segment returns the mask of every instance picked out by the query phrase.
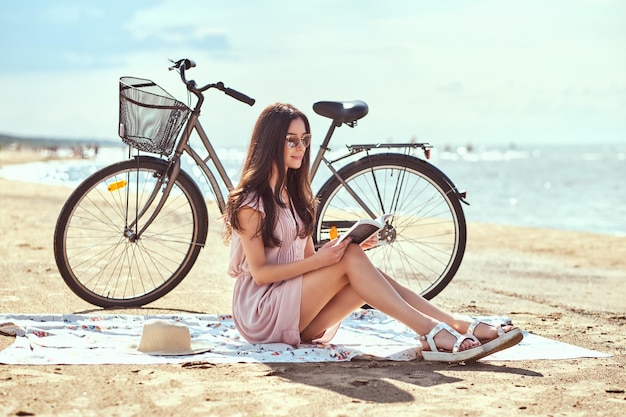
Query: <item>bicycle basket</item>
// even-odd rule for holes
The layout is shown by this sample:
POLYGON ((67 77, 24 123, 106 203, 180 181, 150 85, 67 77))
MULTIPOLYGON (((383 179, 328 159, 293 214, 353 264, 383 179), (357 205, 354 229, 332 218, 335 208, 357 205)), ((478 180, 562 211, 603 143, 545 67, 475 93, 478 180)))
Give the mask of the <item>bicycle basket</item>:
POLYGON ((121 77, 119 84, 119 134, 123 142, 139 150, 168 156, 172 153, 175 142, 191 111, 184 103, 178 101, 163 89, 153 82, 149 80, 131 77, 121 77))

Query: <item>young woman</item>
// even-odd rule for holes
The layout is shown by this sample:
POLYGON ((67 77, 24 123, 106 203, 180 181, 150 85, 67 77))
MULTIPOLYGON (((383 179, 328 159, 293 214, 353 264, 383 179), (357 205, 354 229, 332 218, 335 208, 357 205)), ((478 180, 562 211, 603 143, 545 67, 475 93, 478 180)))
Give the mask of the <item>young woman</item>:
MULTIPOLYGON (((254 129, 239 184, 229 195, 226 212, 227 234, 231 241, 230 275, 236 278, 233 297, 233 314, 235 323, 242 336, 251 343, 283 342, 296 346, 303 342, 330 341, 342 320, 360 306, 367 304, 404 323, 420 336, 424 359, 450 362, 475 360, 518 343, 523 337, 521 331, 511 325, 492 325, 488 323, 459 320, 398 283, 371 264, 362 247, 347 240, 336 246, 334 240, 315 251, 312 238, 316 204, 311 188, 309 174, 311 132, 308 119, 302 112, 288 104, 277 103, 267 107, 260 115, 254 129)), ((370 241, 365 246, 377 243, 370 241)))

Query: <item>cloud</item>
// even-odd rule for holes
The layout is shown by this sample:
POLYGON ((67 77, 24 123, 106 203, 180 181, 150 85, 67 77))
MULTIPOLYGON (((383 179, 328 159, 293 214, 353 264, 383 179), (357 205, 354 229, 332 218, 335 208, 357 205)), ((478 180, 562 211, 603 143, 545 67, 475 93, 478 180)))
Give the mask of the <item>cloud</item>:
POLYGON ((124 61, 124 56, 129 54, 178 48, 203 48, 223 54, 229 48, 226 34, 208 30, 201 26, 187 25, 184 19, 176 21, 171 15, 162 15, 163 19, 174 22, 162 27, 157 20, 137 26, 145 9, 153 6, 153 2, 143 1, 119 2, 31 1, 13 3, 10 9, 0 16, 0 32, 3 52, 0 56, 0 73, 26 72, 63 71, 99 69, 118 66, 124 61), (141 31, 141 27, 149 27, 151 31, 141 31))
POLYGON ((457 81, 446 84, 437 86, 435 88, 436 91, 446 94, 455 94, 464 92, 464 87, 462 83, 457 81))
POLYGON ((47 21, 51 25, 60 26, 70 24, 74 24, 84 20, 101 18, 105 16, 105 12, 99 7, 92 4, 84 4, 78 7, 75 3, 72 4, 60 2, 59 3, 53 4, 48 3, 47 7, 44 6, 41 10, 40 15, 43 21, 47 21))
MULTIPOLYGON (((534 129, 555 124, 567 138, 579 136, 579 131, 608 126, 625 129, 626 50, 626 5, 622 2, 590 3, 566 0, 543 1, 529 0, 522 5, 491 1, 441 2, 332 0, 291 2, 282 0, 224 2, 187 0, 148 0, 92 2, 30 0, 3 4, 0 23, 0 89, 12 104, 0 117, 0 126, 8 132, 81 136, 93 131, 97 137, 110 135, 116 123, 116 80, 123 74, 153 79, 174 95, 185 98, 185 91, 176 75, 166 72, 167 58, 192 57, 198 64, 192 75, 200 83, 221 81, 256 98, 260 106, 276 100, 289 101, 310 113, 318 135, 326 128, 326 121, 311 114, 310 106, 316 100, 363 99, 371 106, 359 129, 342 130, 337 139, 354 135, 357 141, 428 135, 446 140, 470 136, 495 141, 499 134, 514 131, 538 137, 534 129), (26 120, 22 108, 31 109, 26 120)), ((207 127, 219 132, 248 129, 260 109, 250 109, 212 92, 207 99, 207 127)))

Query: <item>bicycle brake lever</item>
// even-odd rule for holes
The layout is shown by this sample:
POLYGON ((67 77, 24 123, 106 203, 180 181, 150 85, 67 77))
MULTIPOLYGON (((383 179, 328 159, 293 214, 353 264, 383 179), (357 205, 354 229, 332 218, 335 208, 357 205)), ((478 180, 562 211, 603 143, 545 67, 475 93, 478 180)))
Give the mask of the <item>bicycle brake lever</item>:
POLYGON ((179 69, 184 62, 185 69, 189 69, 195 67, 196 65, 194 61, 189 59, 181 59, 177 61, 171 60, 173 59, 168 59, 170 62, 174 64, 174 65, 168 68, 170 70, 179 69))
POLYGON ((168 58, 168 61, 175 65, 173 65, 170 67, 167 68, 170 70, 174 70, 179 68, 183 60, 182 59, 177 61, 175 61, 170 58, 168 58))

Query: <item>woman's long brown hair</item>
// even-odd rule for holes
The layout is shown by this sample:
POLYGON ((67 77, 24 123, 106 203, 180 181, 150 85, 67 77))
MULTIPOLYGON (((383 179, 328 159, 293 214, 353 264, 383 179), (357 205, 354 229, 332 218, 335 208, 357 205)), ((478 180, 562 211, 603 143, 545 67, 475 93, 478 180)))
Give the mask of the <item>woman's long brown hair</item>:
POLYGON ((298 224, 298 237, 305 238, 313 233, 316 202, 311 189, 309 170, 310 162, 310 147, 306 149, 299 169, 289 169, 285 173, 284 149, 286 136, 292 120, 302 119, 305 125, 306 133, 310 133, 310 124, 307 117, 300 111, 290 104, 276 103, 265 108, 257 120, 248 149, 241 179, 237 186, 229 195, 224 216, 226 221, 226 240, 230 238, 233 230, 242 231, 238 218, 238 211, 249 195, 253 194, 262 202, 265 214, 261 228, 256 233, 261 235, 265 245, 271 247, 280 246, 282 242, 274 234, 277 218, 278 207, 286 207, 280 196, 282 187, 286 187, 295 210, 304 224, 298 224), (269 183, 274 165, 276 165, 278 174, 276 187, 273 191, 269 183))

